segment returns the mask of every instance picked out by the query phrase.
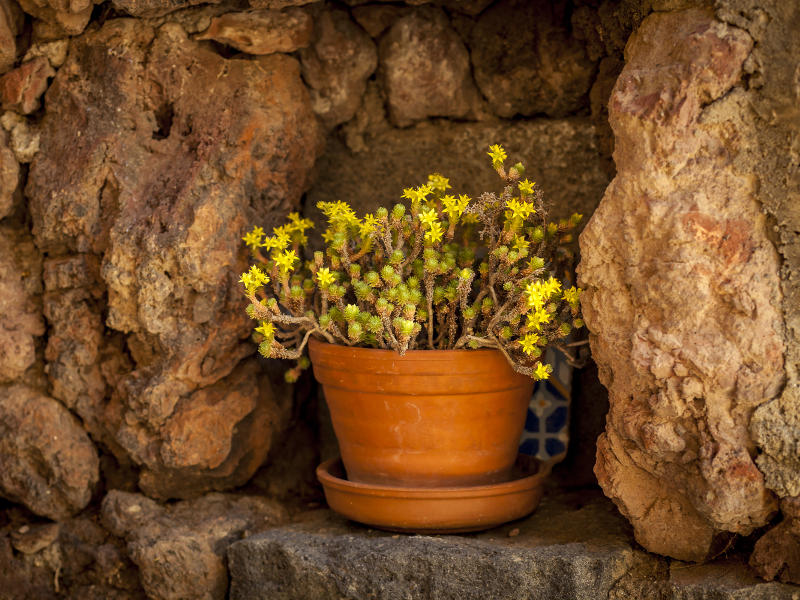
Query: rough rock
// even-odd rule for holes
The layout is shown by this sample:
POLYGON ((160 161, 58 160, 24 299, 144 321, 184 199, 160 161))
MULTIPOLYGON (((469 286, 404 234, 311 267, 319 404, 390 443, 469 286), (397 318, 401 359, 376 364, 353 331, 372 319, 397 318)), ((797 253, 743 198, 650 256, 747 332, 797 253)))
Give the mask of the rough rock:
POLYGON ((327 511, 316 511, 295 522, 232 544, 228 552, 231 581, 230 600, 313 598, 317 600, 344 599, 436 598, 441 600, 499 598, 517 599, 552 598, 581 600, 663 598, 733 600, 778 600, 794 598, 795 587, 776 583, 760 583, 739 560, 721 561, 700 567, 674 565, 635 548, 628 530, 608 501, 587 490, 546 499, 531 517, 481 534, 434 536, 409 535, 378 532, 347 522, 327 511))
POLYGON ((744 31, 721 23, 705 10, 697 9, 648 16, 625 49, 627 61, 612 94, 608 109, 616 140, 614 156, 618 173, 581 237, 580 284, 585 288, 583 310, 601 380, 609 390, 610 407, 605 433, 600 437, 595 471, 604 490, 632 522, 637 540, 648 550, 687 560, 704 560, 718 534, 728 531, 745 535, 767 523, 778 506, 752 459, 756 449, 747 428, 754 410, 778 394, 784 381, 778 254, 767 236, 766 220, 755 197, 754 177, 735 161, 753 134, 741 117, 746 111, 742 90, 736 87, 753 41, 744 31))
POLYGON ((225 554, 228 544, 286 520, 287 516, 282 506, 266 498, 217 494, 210 494, 196 500, 180 502, 164 507, 139 494, 112 491, 103 499, 102 510, 103 523, 113 534, 127 539, 127 551, 140 570, 142 584, 149 598, 159 600, 176 600, 225 599, 228 586, 228 578, 225 554))
POLYGON ((212 19, 210 27, 194 39, 201 40, 210 39, 233 47, 243 52, 256 55, 266 55, 278 52, 290 53, 309 45, 313 31, 313 22, 309 13, 301 9, 289 9, 281 11, 263 9, 245 12, 227 13, 212 19))
POLYGON ((769 580, 779 579, 784 582, 800 584, 800 498, 786 498, 781 501, 781 508, 783 515, 783 520, 760 538, 756 544, 750 559, 750 564, 762 578, 769 580))
POLYGON ((20 509, 12 507, 5 512, 7 522, 0 524, 0 585, 4 600, 13 600, 71 598, 105 598, 117 600, 143 600, 145 596, 141 588, 135 565, 127 558, 123 543, 103 529, 91 513, 55 523, 43 523, 33 520, 20 509))
POLYGON ((337 10, 323 12, 315 21, 315 40, 311 47, 300 52, 304 79, 310 88, 314 111, 329 128, 351 119, 359 107, 366 85, 366 81, 377 67, 377 55, 374 43, 364 31, 352 22, 346 12, 337 10))
POLYGON ((96 450, 77 419, 58 402, 27 386, 12 385, 0 387, 0 494, 13 501, 22 503, 36 514, 53 519, 63 519, 75 514, 87 505, 98 479, 98 458, 96 450))
POLYGON ((81 33, 86 27, 90 19, 93 7, 93 0, 18 0, 19 4, 24 11, 34 17, 46 23, 60 32, 62 37, 66 35, 75 35, 81 33))
POLYGON ((8 134, 8 145, 19 163, 29 163, 32 161, 39 149, 40 138, 37 127, 24 117, 13 111, 7 111, 0 118, 0 123, 8 134))
POLYGON ((476 118, 480 111, 480 99, 471 74, 468 51, 441 9, 421 8, 411 12, 394 23, 381 40, 379 49, 382 80, 385 88, 390 118, 395 125, 405 127, 416 121, 432 117, 476 118))
POLYGON ((54 76, 55 72, 46 57, 39 57, 24 63, 19 67, 0 77, 0 103, 4 110, 14 110, 23 114, 28 114, 37 110, 40 105, 39 99, 46 90, 48 85, 48 79, 54 76))
POLYGON ((16 42, 16 37, 21 27, 20 11, 16 3, 12 0, 0 0, 0 74, 1 74, 12 68, 16 60, 17 49, 16 42))
POLYGON ((262 8, 278 10, 288 7, 305 5, 317 2, 320 0, 247 0, 252 8, 262 8))
POLYGON ((113 6, 118 9, 136 17, 156 17, 165 15, 178 10, 202 4, 218 4, 222 0, 112 0, 113 6))
POLYGON ((393 5, 366 5, 352 8, 351 13, 356 22, 373 38, 377 38, 393 24, 393 23, 410 10, 406 7, 393 5))
POLYGON ((532 120, 509 123, 421 123, 408 129, 378 128, 364 131, 363 152, 352 152, 339 141, 329 139, 327 151, 320 160, 317 183, 307 194, 306 213, 319 220, 320 214, 315 208, 318 201, 348 200, 359 214, 370 212, 379 205, 391 205, 399 201, 403 189, 426 182, 428 174, 438 172, 449 178, 454 191, 474 196, 486 191, 497 190, 500 180, 492 169, 486 152, 491 144, 500 143, 506 148, 510 160, 520 160, 526 165, 528 177, 542 189, 553 216, 564 217, 576 211, 587 215, 592 213, 608 183, 604 162, 594 143, 594 128, 588 119, 573 118, 558 120, 532 120), (380 189, 375 189, 374 178, 381 180, 380 189), (573 168, 581 163, 582 169, 573 168))
POLYGON ((800 496, 800 347, 800 209, 800 168, 797 160, 800 135, 800 116, 798 112, 800 92, 797 86, 797 57, 800 52, 800 41, 794 33, 800 26, 800 7, 795 3, 728 0, 719 4, 718 13, 720 18, 747 30, 756 42, 751 59, 747 64, 750 86, 748 101, 751 107, 747 114, 752 120, 755 133, 746 162, 758 175, 758 199, 771 217, 775 235, 774 241, 783 259, 781 278, 784 323, 787 340, 786 367, 787 381, 781 396, 758 408, 751 419, 750 430, 760 449, 757 464, 765 476, 768 487, 782 497, 800 496))
POLYGON ((503 0, 482 13, 471 33, 471 56, 476 82, 495 114, 507 118, 517 115, 529 116, 542 113, 556 118, 581 110, 587 103, 587 98, 595 73, 595 62, 588 59, 585 48, 563 25, 564 4, 540 0, 503 0))
POLYGON ((2 130, 0 130, 0 219, 4 218, 12 212, 15 201, 15 195, 19 187, 19 165, 14 154, 7 144, 7 134, 2 130))
POLYGON ((36 338, 46 333, 41 311, 41 257, 34 245, 31 236, 23 231, 7 225, 0 225, 0 384, 20 379, 36 360, 36 338))
POLYGON ((66 59, 69 46, 69 39, 61 39, 52 41, 41 41, 33 44, 26 52, 23 60, 27 62, 39 57, 43 57, 47 59, 51 67, 56 68, 60 67, 66 59))
POLYGON ((54 282, 47 314, 55 339, 47 348, 55 393, 89 423, 102 422, 120 458, 141 466, 141 488, 157 497, 181 497, 243 484, 266 458, 273 432, 282 429, 290 397, 274 398, 256 359, 240 362, 254 351, 237 278, 248 262, 239 237, 254 223, 268 227, 299 202, 322 140, 295 59, 278 54, 252 60, 226 59, 190 38, 180 26, 168 22, 156 29, 133 19, 115 19, 71 42, 70 54, 46 94, 48 109, 41 123, 41 151, 31 167, 27 187, 36 241, 49 260, 64 261, 64 273, 47 279, 54 282))

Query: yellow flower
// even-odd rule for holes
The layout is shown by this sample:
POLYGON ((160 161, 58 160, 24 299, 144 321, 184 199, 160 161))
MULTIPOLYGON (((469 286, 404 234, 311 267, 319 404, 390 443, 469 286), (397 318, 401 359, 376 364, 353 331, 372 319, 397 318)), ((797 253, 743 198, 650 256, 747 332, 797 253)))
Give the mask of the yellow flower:
POLYGON ((310 220, 305 218, 301 218, 299 214, 295 212, 289 213, 288 218, 290 223, 285 225, 287 232, 298 232, 302 234, 307 228, 313 228, 313 222, 310 220))
POLYGON ((265 233, 261 227, 254 227, 252 231, 246 234, 242 238, 247 246, 254 250, 258 248, 261 244, 261 239, 265 233))
POLYGON ((525 336, 519 340, 518 340, 522 348, 523 352, 529 355, 533 352, 540 340, 539 335, 532 333, 530 333, 525 336))
POLYGON ((327 267, 323 267, 318 270, 316 275, 318 281, 323 289, 327 288, 330 284, 334 282, 335 278, 334 274, 330 273, 330 271, 327 267))
POLYGON ((290 271, 294 270, 294 262, 298 260, 295 251, 291 250, 292 251, 285 251, 277 256, 273 255, 273 259, 277 265, 279 265, 282 274, 284 275, 290 271))
POLYGON ((430 228, 425 234, 425 239, 432 242, 437 242, 442 240, 443 231, 440 222, 432 222, 430 228))
POLYGON ((492 164, 495 168, 503 164, 503 161, 508 157, 505 151, 500 145, 496 144, 489 147, 488 155, 492 158, 492 164))
POLYGON ((438 221, 438 215, 435 209, 429 208, 419 213, 419 221, 424 224, 430 227, 438 221))
POLYGON ((451 221, 455 222, 463 213, 469 203, 470 200, 468 196, 461 194, 458 199, 457 199, 451 195, 446 195, 442 197, 442 202, 444 207, 443 210, 448 216, 451 221))
POLYGON ((508 201, 506 205, 509 210, 511 210, 512 218, 524 220, 528 218, 528 216, 536 212, 533 204, 525 201, 520 201, 515 198, 508 201))
POLYGON ((362 238, 367 238, 376 228, 379 223, 377 218, 372 214, 365 214, 363 222, 360 226, 360 234, 362 238))
POLYGON ((563 297, 570 305, 572 308, 577 309, 580 301, 580 295, 583 289, 573 286, 565 290, 564 289, 563 297))
POLYGON ((260 287, 270 281, 270 279, 267 274, 262 271, 257 266, 253 265, 250 270, 242 275, 239 281, 244 284, 248 294, 253 294, 260 287))
POLYGON ((518 187, 521 193, 525 195, 529 195, 533 194, 533 189, 535 185, 535 182, 530 182, 527 178, 523 181, 518 183, 518 187))
POLYGON ((274 324, 266 321, 262 321, 259 327, 255 328, 256 332, 261 334, 268 340, 273 339, 274 335, 275 328, 274 324))
POLYGON ((321 236, 323 240, 326 244, 328 244, 333 240, 334 234, 330 229, 326 229, 321 236))
POLYGON ((428 176, 429 186, 434 190, 438 191, 443 192, 452 187, 449 184, 449 179, 444 177, 437 173, 435 173, 428 176))
POLYGON ((545 380, 549 378, 552 372, 552 366, 548 364, 538 363, 534 371, 534 378, 537 380, 545 380))
POLYGON ((543 308, 537 308, 534 313, 529 313, 527 317, 527 327, 538 331, 541 329, 541 325, 549 323, 552 315, 543 308))
POLYGON ((518 251, 523 250, 523 249, 527 251, 528 247, 529 247, 530 243, 524 236, 516 235, 514 241, 514 249, 518 251))

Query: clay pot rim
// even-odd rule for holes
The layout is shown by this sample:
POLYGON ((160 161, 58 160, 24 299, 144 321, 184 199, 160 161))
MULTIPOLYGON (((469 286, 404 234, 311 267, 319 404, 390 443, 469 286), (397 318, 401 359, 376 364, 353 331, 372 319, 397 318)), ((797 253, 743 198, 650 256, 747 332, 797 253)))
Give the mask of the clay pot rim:
POLYGON ((391 349, 369 348, 358 346, 348 346, 340 344, 333 344, 311 336, 308 341, 309 351, 314 345, 314 351, 322 353, 340 353, 351 351, 358 354, 363 358, 371 357, 385 359, 391 355, 404 360, 420 361, 443 360, 452 361, 460 355, 467 355, 474 356, 479 353, 501 353, 499 349, 488 348, 472 349, 457 349, 433 350, 427 349, 409 350, 402 356, 395 350, 391 349))
POLYGON ((531 490, 542 484, 542 480, 549 475, 551 464, 539 461, 538 472, 506 482, 484 485, 448 487, 408 487, 358 483, 341 478, 331 472, 331 467, 341 463, 341 457, 336 457, 325 461, 317 467, 316 474, 323 487, 329 487, 353 495, 375 497, 413 499, 435 499, 450 500, 458 498, 478 498, 509 495, 531 490))

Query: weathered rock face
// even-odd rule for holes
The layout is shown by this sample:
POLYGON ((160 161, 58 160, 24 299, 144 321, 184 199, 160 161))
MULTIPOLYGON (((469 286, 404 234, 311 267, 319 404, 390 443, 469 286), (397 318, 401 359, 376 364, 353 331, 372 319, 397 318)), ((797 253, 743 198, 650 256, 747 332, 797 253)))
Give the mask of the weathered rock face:
POLYGON ((41 312, 41 256, 37 251, 30 236, 20 230, 7 225, 0 225, 0 384, 19 380, 36 361, 36 338, 46 332, 41 312))
POLYGON ((565 116, 583 107, 595 74, 595 63, 586 57, 586 51, 580 41, 570 35, 564 24, 565 3, 545 0, 503 0, 484 12, 471 32, 471 57, 477 84, 494 112, 501 117, 526 116, 542 113, 556 117, 565 116))
POLYGON ((201 4, 218 4, 222 0, 111 0, 114 7, 133 16, 140 17, 156 17, 165 15, 181 9, 201 4))
POLYGON ((36 514, 53 519, 64 519, 78 512, 87 505, 98 479, 98 457, 95 448, 76 418, 58 402, 29 387, 18 385, 0 386, 0 495, 23 504, 36 514))
POLYGON ((627 62, 610 98, 609 112, 616 139, 615 158, 618 174, 581 237, 581 283, 585 287, 584 312, 601 378, 611 393, 606 432, 598 443, 596 473, 603 488, 633 524, 638 542, 653 551, 687 560, 703 560, 718 532, 749 533, 766 523, 778 506, 752 459, 755 449, 747 428, 754 410, 777 395, 784 381, 782 322, 780 311, 779 262, 755 194, 754 179, 736 158, 746 150, 747 124, 741 120, 744 92, 736 87, 753 41, 740 29, 723 24, 701 9, 648 16, 626 47, 627 62))
POLYGON ((12 600, 72 598, 106 598, 120 600, 141 600, 145 597, 141 587, 135 565, 127 558, 123 543, 103 529, 94 515, 82 515, 55 523, 32 522, 22 511, 13 508, 5 512, 6 521, 0 527, 0 582, 4 599, 12 600))
POLYGON ((461 39, 452 27, 444 13, 438 9, 420 8, 397 20, 381 39, 379 50, 382 76, 386 92, 390 119, 396 125, 402 127, 409 125, 416 121, 430 117, 474 118, 478 115, 480 108, 479 96, 471 75, 468 52, 461 39))
POLYGON ((38 109, 40 105, 39 99, 47 88, 48 78, 52 77, 55 73, 46 57, 39 57, 27 62, 0 78, 0 102, 4 110, 14 110, 22 114, 28 114, 38 109))
POLYGON ((280 52, 291 52, 308 46, 311 40, 313 29, 313 23, 309 14, 301 9, 288 9, 283 11, 265 10, 255 10, 239 13, 227 13, 213 19, 208 29, 195 39, 211 39, 250 54, 265 55, 280 52))
POLYGON ((47 93, 48 109, 41 126, 41 149, 31 168, 27 188, 37 244, 46 254, 47 316, 54 333, 46 349, 54 395, 76 410, 92 431, 123 459, 144 467, 140 483, 150 495, 180 497, 244 483, 266 457, 273 429, 282 427, 289 398, 275 399, 256 362, 239 363, 254 350, 235 277, 246 264, 238 239, 252 222, 269 226, 300 200, 321 141, 297 62, 283 54, 249 60, 226 59, 190 39, 174 22, 155 28, 131 19, 118 19, 73 41, 69 56, 47 93))
POLYGON ((312 46, 300 53, 304 79, 310 88, 314 111, 329 128, 351 119, 358 109, 366 87, 366 80, 374 71, 377 65, 377 55, 375 46, 367 34, 350 20, 346 12, 340 11, 332 11, 321 14, 315 23, 315 40, 312 46))
POLYGON ((19 0, 19 4, 23 10, 52 28, 51 35, 62 37, 81 33, 86 27, 90 19, 93 6, 93 0, 19 0))
POLYGON ((472 195, 488 190, 496 190, 501 181, 487 165, 488 159, 484 149, 501 140, 511 159, 523 161, 527 167, 527 175, 541 187, 553 216, 562 218, 576 211, 591 215, 609 180, 603 157, 599 156, 593 144, 594 128, 585 117, 559 120, 540 120, 515 123, 426 123, 400 130, 383 126, 379 123, 365 123, 357 153, 340 142, 331 141, 319 164, 317 184, 307 194, 306 212, 317 217, 316 202, 347 198, 359 214, 372 211, 379 205, 392 205, 399 201, 403 188, 424 183, 429 173, 438 172, 449 178, 454 190, 472 195), (381 177, 381 188, 375 189, 374 177, 381 177), (575 164, 582 164, 582 169, 574 169, 575 164))
POLYGON ((19 186, 19 166, 13 153, 6 143, 7 137, 4 131, 0 130, 0 219, 5 217, 12 211, 15 193, 19 186))
POLYGON ((768 580, 778 579, 782 581, 794 583, 800 582, 800 498, 788 498, 782 500, 781 505, 783 520, 759 539, 755 546, 749 564, 764 578, 768 580))
POLYGON ((0 75, 8 70, 13 66, 16 59, 16 36, 18 33, 21 25, 20 12, 19 8, 13 0, 0 0, 0 75))
POLYGON ((103 501, 102 510, 103 523, 112 533, 127 540, 129 554, 140 569, 142 584, 149 598, 160 600, 221 600, 226 597, 228 578, 225 554, 228 545, 241 538, 273 526, 287 518, 285 510, 275 502, 261 497, 233 496, 210 494, 198 500, 180 502, 165 508, 139 494, 111 491, 103 501))

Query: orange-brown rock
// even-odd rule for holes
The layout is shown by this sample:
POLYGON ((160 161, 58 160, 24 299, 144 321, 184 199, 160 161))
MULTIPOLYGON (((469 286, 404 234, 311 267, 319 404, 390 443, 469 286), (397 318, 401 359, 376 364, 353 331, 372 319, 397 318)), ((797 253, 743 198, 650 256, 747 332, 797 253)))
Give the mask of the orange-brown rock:
POLYGON ((12 0, 0 0, 0 75, 13 67, 16 60, 17 47, 16 42, 16 37, 22 24, 21 12, 17 4, 12 0))
POLYGON ((313 22, 309 13, 301 9, 289 9, 281 11, 273 10, 252 10, 247 12, 227 13, 212 19, 208 29, 194 39, 201 40, 210 39, 233 47, 243 52, 256 55, 266 55, 278 52, 289 53, 308 46, 311 40, 313 31, 313 22))
POLYGON ((47 93, 47 111, 41 125, 41 149, 32 165, 27 187, 37 245, 46 253, 47 315, 53 334, 46 356, 54 395, 76 411, 120 458, 141 466, 141 485, 147 493, 161 497, 182 497, 243 484, 266 458, 273 432, 283 427, 288 400, 275 400, 257 362, 239 363, 255 351, 237 280, 247 260, 239 238, 254 222, 268 227, 299 202, 322 142, 296 60, 280 54, 250 60, 226 59, 190 38, 179 25, 168 21, 158 29, 131 19, 116 19, 72 41, 70 53, 47 93))
POLYGON ((788 583, 800 584, 800 498, 786 498, 781 501, 781 510, 783 514, 783 520, 760 538, 756 543, 750 559, 750 566, 754 568, 760 576, 768 580, 778 579, 788 583))
POLYGON ((41 312, 41 257, 34 245, 31 236, 22 230, 6 225, 0 225, 0 384, 20 380, 36 360, 36 339, 46 331, 41 312))
POLYGON ((39 57, 29 61, 0 77, 0 103, 4 110, 14 110, 22 114, 27 114, 36 111, 40 105, 40 98, 47 88, 49 78, 55 75, 55 71, 51 67, 47 58, 39 57))
POLYGON ((479 95, 471 74, 469 54, 462 40, 451 26, 444 12, 438 9, 424 7, 411 12, 396 21, 381 39, 379 50, 380 58, 380 69, 386 92, 389 115, 394 124, 403 127, 425 118, 434 117, 475 118, 480 111, 479 95))
POLYGON ((739 84, 753 41, 743 30, 721 23, 703 9, 649 15, 627 44, 625 65, 610 97, 609 114, 616 141, 614 156, 618 173, 581 237, 580 280, 585 290, 583 307, 601 380, 610 390, 610 406, 605 433, 600 437, 595 471, 604 490, 631 521, 638 541, 649 550, 686 560, 703 560, 718 533, 748 534, 767 523, 778 507, 753 459, 756 448, 748 430, 752 411, 778 394, 784 382, 784 345, 779 300, 779 258, 767 235, 767 224, 756 197, 755 178, 747 170, 747 161, 736 160, 747 152, 748 126, 741 116, 747 110, 739 84))
POLYGON ((326 126, 331 127, 352 119, 358 109, 365 91, 367 79, 375 71, 377 64, 377 55, 374 43, 362 29, 352 22, 346 12, 339 10, 323 12, 315 21, 314 44, 300 52, 304 79, 310 88, 314 112, 320 117, 326 126))
POLYGON ((9 386, 0 386, 0 495, 23 504, 36 514, 56 520, 66 518, 78 512, 87 505, 98 479, 98 456, 95 448, 76 418, 58 402, 25 385, 16 384, 9 386))
POLYGON ((4 218, 12 211, 15 199, 15 195, 19 187, 19 165, 14 154, 7 144, 7 134, 0 128, 0 219, 4 218))
POLYGON ((93 5, 93 0, 18 0, 19 4, 24 11, 49 26, 62 36, 79 34, 86 28, 91 16, 93 5))
POLYGON ((570 33, 564 24, 565 3, 542 0, 504 0, 493 5, 481 14, 470 35, 470 52, 476 82, 495 114, 506 119, 518 115, 529 116, 541 113, 554 117, 564 116, 578 110, 585 105, 595 72, 595 62, 588 58, 583 44, 570 33))

